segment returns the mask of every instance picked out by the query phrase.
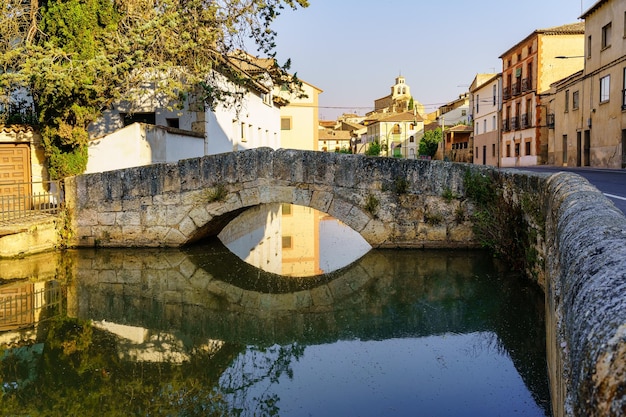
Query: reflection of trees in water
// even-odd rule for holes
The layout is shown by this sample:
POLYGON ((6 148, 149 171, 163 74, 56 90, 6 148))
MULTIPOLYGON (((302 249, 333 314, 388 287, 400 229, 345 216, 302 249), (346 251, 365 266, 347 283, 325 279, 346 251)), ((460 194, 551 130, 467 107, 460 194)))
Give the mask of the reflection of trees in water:
POLYGON ((237 356, 229 368, 225 371, 220 379, 220 389, 226 396, 231 407, 239 412, 244 416, 277 415, 279 408, 278 404, 280 399, 275 393, 271 394, 269 392, 271 385, 277 383, 280 377, 284 374, 293 379, 292 361, 301 358, 304 352, 304 346, 295 343, 287 346, 275 345, 265 349, 252 347, 237 356))
POLYGON ((14 391, 3 390, 0 403, 0 415, 40 415, 43 409, 46 416, 89 415, 96 413, 109 416, 153 415, 221 416, 231 414, 223 395, 219 392, 218 381, 220 374, 243 348, 239 346, 225 346, 216 353, 210 353, 197 350, 188 362, 182 364, 133 362, 121 361, 118 354, 117 339, 112 334, 92 327, 88 321, 58 317, 49 321, 41 333, 43 339, 39 340, 45 347, 33 364, 32 357, 1 362, 0 369, 4 381, 16 381, 14 391), (28 385, 20 386, 24 374, 30 371, 23 368, 35 366, 37 377, 28 385))
POLYGON ((0 371, 5 387, 0 393, 0 415, 39 415, 42 409, 46 416, 89 415, 95 412, 106 416, 151 415, 205 416, 268 416, 277 414, 279 399, 276 394, 250 389, 259 386, 271 387, 282 375, 293 376, 291 363, 302 356, 305 347, 297 344, 247 349, 240 345, 226 344, 213 353, 198 347, 192 351, 188 361, 181 363, 128 362, 120 359, 118 338, 112 334, 94 327, 88 321, 57 316, 46 323, 37 346, 46 346, 43 350, 29 356, 8 355, 0 364, 0 371), (33 370, 37 374, 29 384, 22 384, 33 370))

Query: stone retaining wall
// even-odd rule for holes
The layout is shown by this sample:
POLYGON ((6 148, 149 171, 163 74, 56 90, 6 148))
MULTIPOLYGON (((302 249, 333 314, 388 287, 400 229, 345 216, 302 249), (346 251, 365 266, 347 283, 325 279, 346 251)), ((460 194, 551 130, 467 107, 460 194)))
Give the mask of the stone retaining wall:
POLYGON ((626 414, 626 233, 626 218, 608 199, 581 177, 565 173, 551 175, 495 170, 486 167, 431 161, 405 160, 301 151, 260 149, 181 161, 177 164, 157 165, 76 177, 67 181, 66 196, 75 234, 70 246, 179 246, 218 232, 231 219, 246 208, 263 203, 290 203, 309 206, 330 214, 351 226, 375 247, 470 247, 478 245, 469 220, 475 208, 465 197, 463 179, 467 170, 497 179, 507 200, 522 207, 535 255, 528 267, 545 291, 549 374, 551 379, 553 412, 555 416, 617 416, 626 414))

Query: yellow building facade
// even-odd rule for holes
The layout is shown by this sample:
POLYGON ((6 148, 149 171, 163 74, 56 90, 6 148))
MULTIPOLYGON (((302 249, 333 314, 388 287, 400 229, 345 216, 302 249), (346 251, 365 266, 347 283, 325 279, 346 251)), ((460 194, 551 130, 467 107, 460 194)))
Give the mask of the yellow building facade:
POLYGON ((551 99, 549 105, 553 130, 549 152, 549 162, 561 166, 590 166, 610 168, 626 168, 626 3, 618 0, 600 0, 581 16, 585 20, 584 53, 563 57, 565 61, 573 61, 585 65, 583 69, 553 84, 551 99))

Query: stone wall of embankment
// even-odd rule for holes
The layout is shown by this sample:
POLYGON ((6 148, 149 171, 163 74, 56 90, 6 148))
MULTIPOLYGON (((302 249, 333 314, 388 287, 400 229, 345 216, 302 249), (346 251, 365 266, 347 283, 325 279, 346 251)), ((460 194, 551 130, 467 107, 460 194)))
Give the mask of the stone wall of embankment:
POLYGON ((431 161, 415 161, 301 151, 260 149, 182 161, 177 164, 164 164, 76 177, 66 183, 67 204, 74 237, 69 246, 179 246, 218 232, 232 217, 248 207, 264 203, 291 203, 312 207, 330 214, 346 223, 377 247, 473 247, 488 243, 517 260, 545 291, 549 375, 551 380, 553 412, 555 416, 626 416, 626 217, 594 187, 578 175, 563 173, 553 175, 491 169, 487 167, 431 161), (482 226, 482 233, 472 233, 478 226, 482 226), (496 198, 488 193, 496 189, 496 198))
POLYGON ((496 172, 495 177, 511 207, 517 206, 522 209, 527 241, 525 254, 527 271, 544 289, 546 297, 546 331, 548 363, 554 416, 626 416, 626 217, 600 192, 585 179, 577 175, 565 172, 549 175, 507 170, 496 172))

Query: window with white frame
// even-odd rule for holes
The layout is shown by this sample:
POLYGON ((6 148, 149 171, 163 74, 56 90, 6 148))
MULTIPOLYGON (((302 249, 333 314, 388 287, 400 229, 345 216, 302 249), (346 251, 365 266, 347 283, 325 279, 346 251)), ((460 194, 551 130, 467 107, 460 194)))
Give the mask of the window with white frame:
POLYGON ((600 103, 608 102, 610 97, 610 75, 606 75, 606 76, 600 78, 600 103))

